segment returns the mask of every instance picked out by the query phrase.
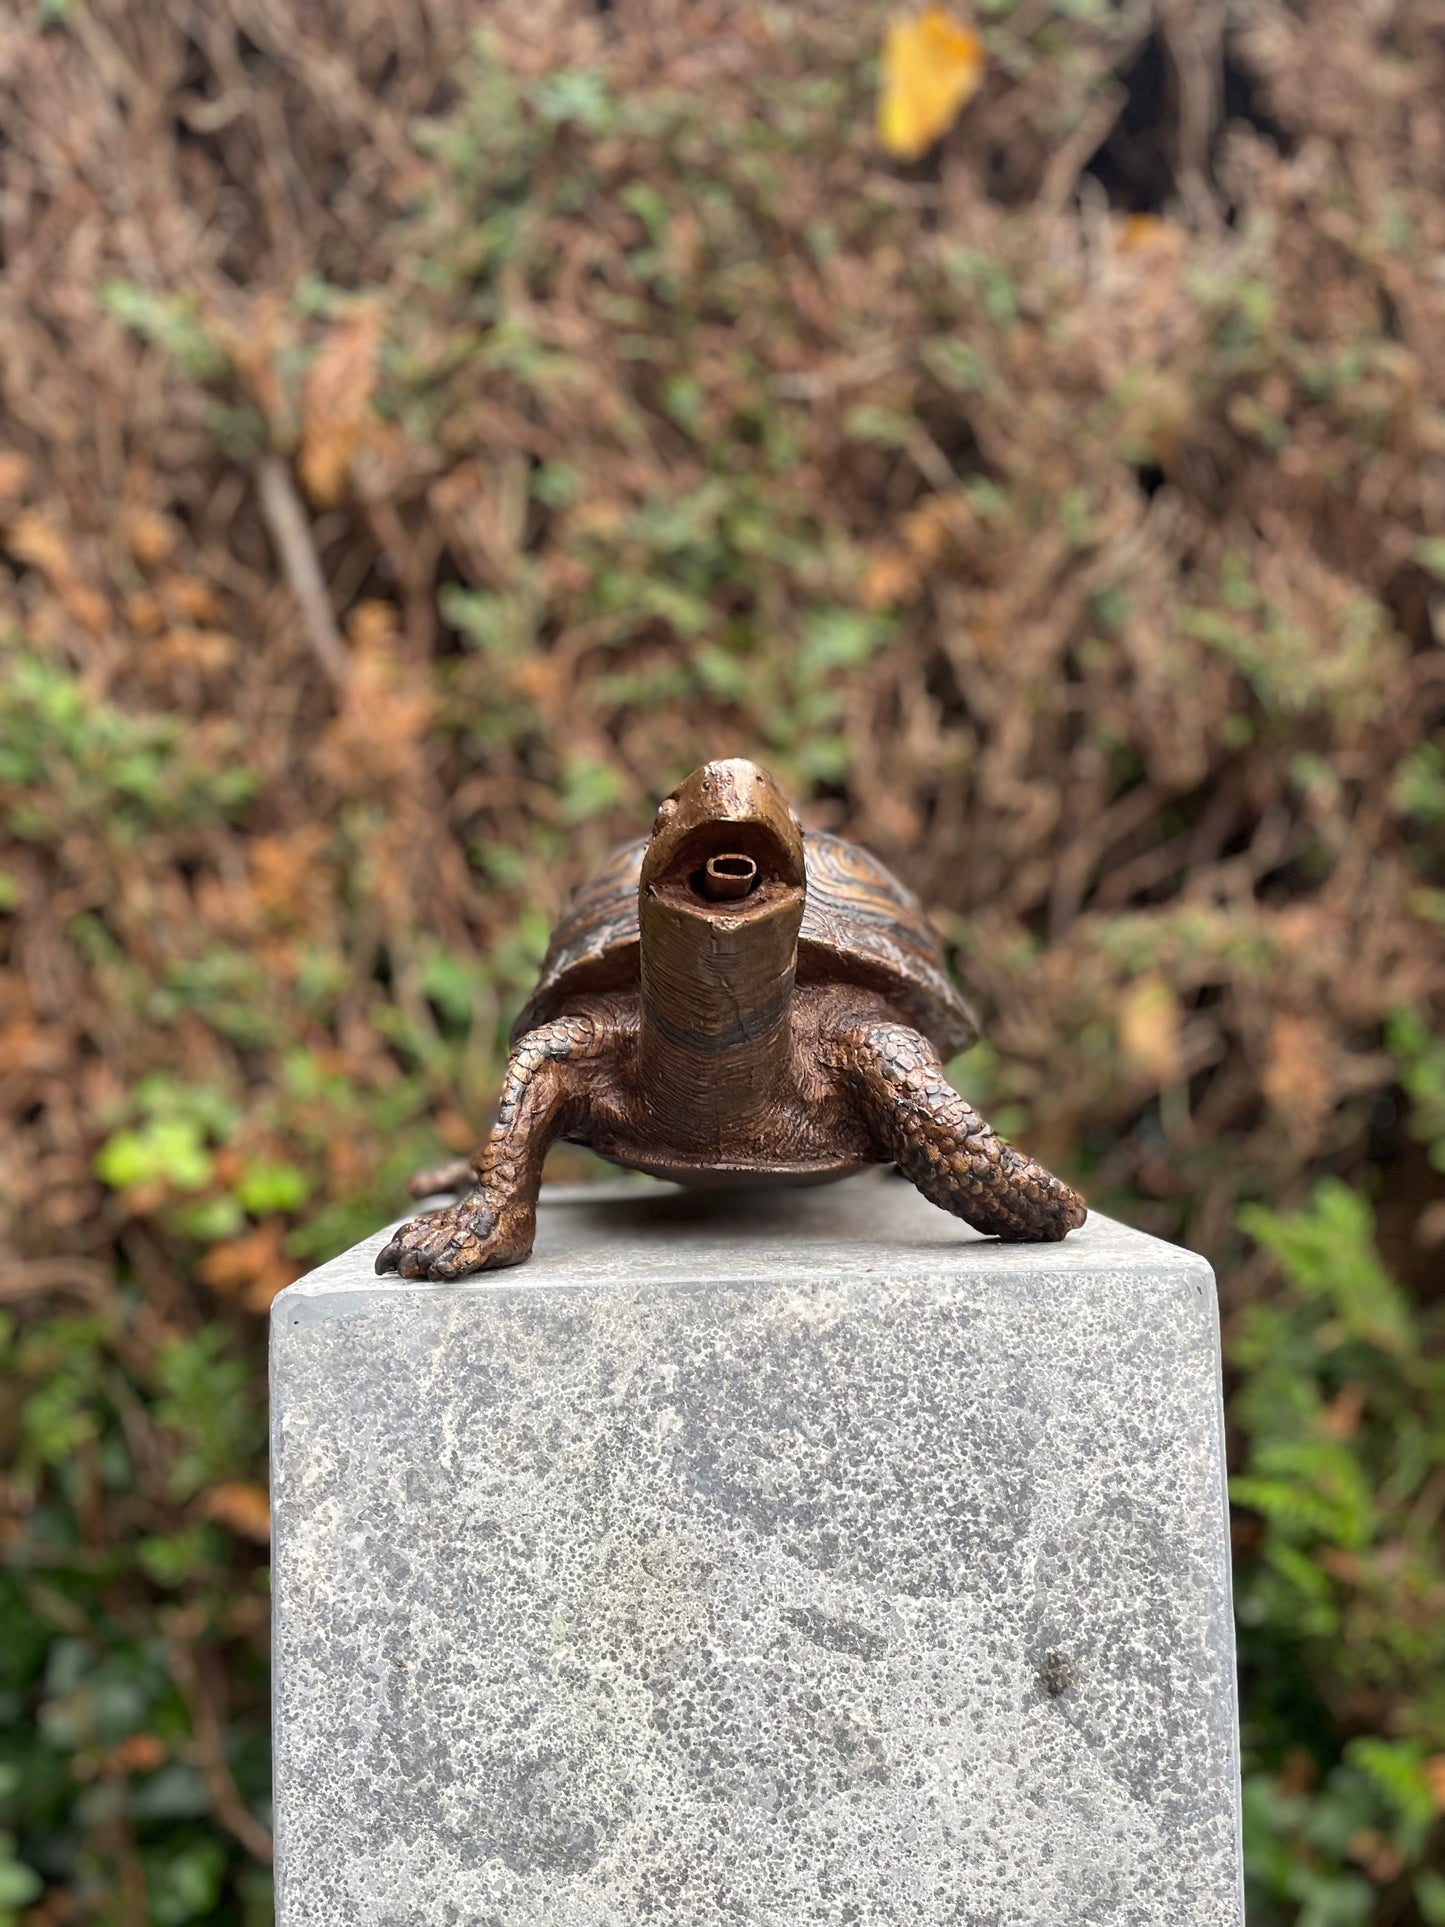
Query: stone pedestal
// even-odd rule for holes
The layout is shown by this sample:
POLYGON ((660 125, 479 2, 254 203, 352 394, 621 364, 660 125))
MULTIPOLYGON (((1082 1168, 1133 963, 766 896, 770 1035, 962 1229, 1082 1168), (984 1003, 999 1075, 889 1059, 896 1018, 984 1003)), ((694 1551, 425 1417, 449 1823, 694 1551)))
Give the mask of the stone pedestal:
POLYGON ((1197 1258, 1097 1216, 1061 1246, 998 1246, 932 1208, 889 1173, 815 1191, 689 1198, 664 1190, 552 1194, 529 1265, 447 1287, 373 1276, 383 1233, 284 1291, 272 1313, 278 1927, 1083 1927, 1240 1927, 1238 1771, 1216 1311, 1210 1268, 1197 1258))

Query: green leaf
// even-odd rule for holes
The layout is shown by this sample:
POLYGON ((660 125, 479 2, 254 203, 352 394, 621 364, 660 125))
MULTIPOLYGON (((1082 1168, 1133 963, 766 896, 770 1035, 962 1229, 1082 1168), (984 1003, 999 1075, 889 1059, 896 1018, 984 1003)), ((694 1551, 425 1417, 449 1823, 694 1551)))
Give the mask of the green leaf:
POLYGON ((549 508, 556 510, 564 508, 576 498, 581 483, 576 469, 561 461, 539 464, 531 478, 531 491, 535 498, 549 508))
POLYGON ((569 762, 563 772, 560 798, 562 819, 569 824, 578 824, 611 808, 622 799, 624 788, 622 777, 614 765, 579 756, 569 762))
POLYGON ((818 610, 806 617, 796 665, 805 677, 812 679, 836 670, 861 668, 887 639, 889 628, 887 620, 875 615, 841 607, 818 610))
POLYGON ((1307 1294, 1321 1298, 1332 1308, 1351 1337, 1397 1355, 1409 1354, 1418 1345, 1413 1321, 1406 1301, 1378 1259, 1373 1242, 1373 1215, 1366 1201, 1338 1179, 1323 1179, 1316 1187, 1308 1211, 1281 1215, 1258 1205, 1245 1205, 1239 1212, 1240 1227, 1279 1257, 1290 1280, 1307 1294))
POLYGON ((119 1131, 110 1138, 96 1156, 94 1169, 103 1182, 115 1189, 126 1189, 159 1181, 181 1191, 201 1189, 212 1180, 213 1162, 204 1144, 199 1126, 191 1119, 179 1117, 154 1118, 140 1128, 119 1131))
POLYGON ((987 363, 978 352, 959 339, 939 335, 921 344, 920 357, 926 369, 945 386, 964 394, 973 394, 986 389, 990 377, 987 363))
POLYGON ((186 374, 200 381, 224 374, 229 366, 228 358, 201 323, 194 301, 184 296, 162 294, 125 280, 113 279, 102 283, 99 297, 104 308, 131 332, 160 346, 168 352, 186 374))
POLYGON ((174 1211, 169 1220, 177 1225, 184 1235, 202 1242, 215 1243, 238 1235, 245 1227, 245 1213, 237 1199, 232 1195, 218 1194, 174 1211))
POLYGON ((0 1834, 0 1909, 12 1909, 27 1906, 39 1898, 44 1889, 44 1883, 30 1867, 13 1857, 15 1843, 12 1835, 0 1834))
POLYGON ((146 1855, 147 1893, 152 1927, 186 1927, 187 1923, 209 1919, 220 1901, 228 1855, 219 1840, 206 1836, 179 1846, 156 1849, 146 1855))
POLYGON ((209 1562, 213 1534, 208 1526, 197 1526, 172 1535, 144 1537, 136 1544, 136 1556, 144 1572, 157 1584, 169 1589, 179 1589, 209 1562))
POLYGON ((265 1432, 264 1406, 251 1395, 250 1370, 245 1360, 229 1350, 230 1338, 223 1326, 209 1326, 191 1338, 173 1340, 162 1349, 156 1366, 162 1394, 155 1408, 156 1421, 180 1434, 181 1448, 172 1461, 171 1483, 178 1496, 187 1498, 205 1486, 241 1475, 265 1432))
POLYGON ((438 605, 445 620, 482 651, 512 662, 529 654, 536 645, 539 604, 531 587, 501 593, 463 588, 455 584, 445 584, 438 593, 438 605))
POLYGON ((271 1213, 296 1211, 305 1203, 310 1193, 310 1181, 302 1170, 293 1164, 257 1163, 249 1165, 235 1189, 235 1195, 245 1211, 254 1216, 263 1216, 271 1213))
POLYGON ((865 404, 855 406, 848 411, 845 417, 846 432, 855 439, 887 447, 898 447, 907 441, 914 428, 914 423, 911 416, 875 405, 865 404))
POLYGON ((1390 794, 1392 806, 1403 815, 1413 816, 1430 823, 1445 823, 1445 750, 1438 741, 1419 743, 1402 761, 1396 771, 1390 794))
POLYGON ((1438 1812, 1433 1790, 1426 1772, 1424 1748, 1407 1742, 1362 1735, 1345 1746, 1345 1759, 1363 1773, 1383 1795, 1390 1807, 1419 1839, 1431 1828, 1438 1812))
POLYGON ((557 124, 573 120, 592 132, 604 132, 614 124, 617 114, 603 73, 586 70, 562 70, 539 79, 532 89, 531 100, 542 119, 557 124))

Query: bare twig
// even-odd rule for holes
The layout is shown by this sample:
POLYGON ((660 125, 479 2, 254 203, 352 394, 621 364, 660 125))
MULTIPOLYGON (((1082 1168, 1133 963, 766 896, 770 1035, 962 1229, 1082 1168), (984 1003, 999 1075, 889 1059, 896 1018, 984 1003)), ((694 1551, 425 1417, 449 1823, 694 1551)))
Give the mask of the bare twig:
POLYGON ((261 456, 256 473, 259 502, 288 584, 298 604, 309 641, 324 673, 338 691, 346 686, 349 664, 342 636, 334 618, 305 512, 286 464, 273 453, 261 456))
POLYGON ((903 359, 903 348, 897 342, 881 342, 844 362, 809 371, 779 373, 770 378, 769 386, 774 393, 789 399, 815 400, 829 398, 848 388, 865 384, 890 370, 903 359))
POLYGON ((191 1614, 178 1610, 165 1616, 164 1631, 169 1671, 185 1701, 192 1728, 195 1765, 206 1788, 215 1818, 257 1859, 269 1865, 275 1857, 272 1835, 251 1813, 239 1791, 226 1758, 223 1724, 207 1688, 193 1637, 194 1627, 191 1614))
POLYGON ((1038 195, 1038 205, 1041 211, 1056 215, 1069 201, 1090 158, 1110 134, 1126 102, 1126 89, 1115 81, 1102 88, 1073 131, 1060 145, 1048 165, 1038 195))
POLYGON ((1177 173, 1181 195, 1192 216, 1201 223, 1217 225, 1220 214, 1209 184, 1209 151, 1222 114, 1224 7, 1214 0, 1160 0, 1160 24, 1175 69, 1178 91, 1177 173))
POLYGON ((109 1269, 98 1261, 78 1256, 58 1256, 0 1268, 0 1303, 16 1303, 30 1297, 51 1293, 69 1294, 95 1306, 104 1304, 112 1287, 113 1277, 109 1269))

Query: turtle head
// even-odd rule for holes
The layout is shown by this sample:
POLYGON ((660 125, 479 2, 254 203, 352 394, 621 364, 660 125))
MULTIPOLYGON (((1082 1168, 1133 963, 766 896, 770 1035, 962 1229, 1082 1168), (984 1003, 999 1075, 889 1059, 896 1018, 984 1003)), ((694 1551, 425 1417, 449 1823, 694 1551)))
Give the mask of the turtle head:
POLYGON ((741 759, 709 763, 689 777, 662 803, 641 867, 639 895, 642 1055, 655 1100, 676 1104, 675 1135, 691 1127, 712 1135, 762 1101, 776 1080, 788 1024, 806 890, 802 829, 768 772, 741 759))
POLYGON ((689 776, 660 806, 641 869, 640 894, 684 915, 707 919, 763 921, 792 912, 800 922, 805 879, 802 830, 769 773, 750 761, 733 759, 709 763, 689 776))

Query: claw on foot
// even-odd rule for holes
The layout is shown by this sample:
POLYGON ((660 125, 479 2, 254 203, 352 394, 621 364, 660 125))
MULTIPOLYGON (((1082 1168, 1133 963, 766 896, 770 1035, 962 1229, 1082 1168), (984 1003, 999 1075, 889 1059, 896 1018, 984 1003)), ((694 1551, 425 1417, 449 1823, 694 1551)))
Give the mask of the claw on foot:
POLYGON ((441 1282, 458 1278, 480 1270, 505 1267, 522 1261, 530 1252, 533 1239, 532 1225, 506 1225, 507 1214, 497 1212, 483 1194, 476 1193, 452 1206, 410 1221, 399 1229, 375 1259, 376 1273, 395 1272, 406 1278, 441 1282))
POLYGON ((1057 1242, 1085 1223, 1089 1212, 1083 1198, 1064 1182, 1012 1147, 1005 1147, 1004 1162, 1012 1181, 1011 1207, 1028 1228, 1006 1232, 1004 1236, 1018 1242, 1057 1242))

